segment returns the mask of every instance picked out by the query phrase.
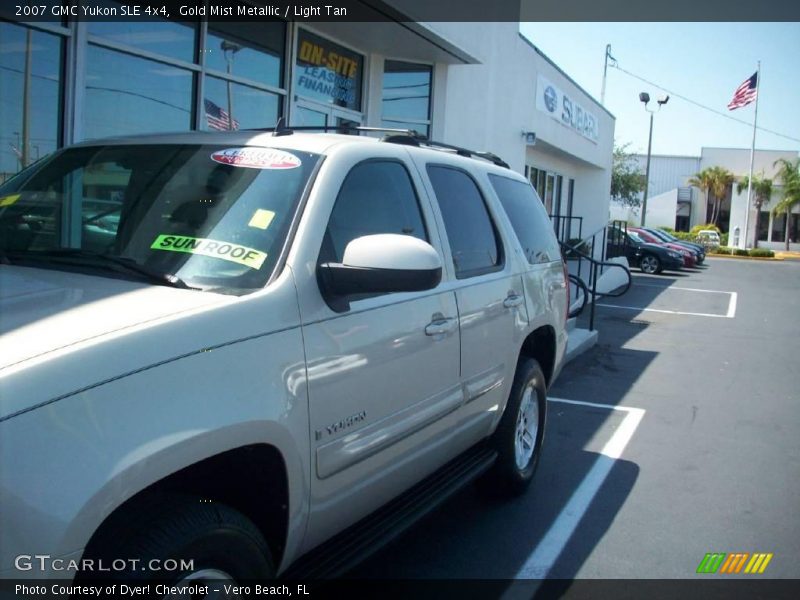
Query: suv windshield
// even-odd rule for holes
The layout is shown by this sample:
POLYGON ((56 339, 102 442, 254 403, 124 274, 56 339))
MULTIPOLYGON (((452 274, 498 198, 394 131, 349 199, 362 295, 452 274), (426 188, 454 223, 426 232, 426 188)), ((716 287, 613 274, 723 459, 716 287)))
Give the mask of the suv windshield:
POLYGON ((45 162, 28 178, 11 180, 0 188, 0 249, 4 262, 42 267, 77 269, 99 275, 141 278, 170 285, 243 293, 264 286, 275 268, 304 189, 320 157, 315 154, 269 148, 245 147, 234 148, 202 145, 113 145, 75 148, 62 152, 45 162))

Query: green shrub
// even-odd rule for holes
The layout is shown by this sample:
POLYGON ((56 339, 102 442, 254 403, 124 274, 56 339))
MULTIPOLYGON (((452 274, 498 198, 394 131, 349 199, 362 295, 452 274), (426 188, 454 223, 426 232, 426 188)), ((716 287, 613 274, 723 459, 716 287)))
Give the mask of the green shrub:
POLYGON ((674 236, 681 240, 695 242, 696 236, 688 232, 671 232, 674 236))
POLYGON ((718 254, 732 254, 733 249, 731 247, 725 246, 721 246, 713 249, 709 249, 708 248, 707 253, 718 254))
POLYGON ((720 245, 723 246, 728 246, 729 238, 729 234, 727 233, 722 233, 720 236, 720 245))
POLYGON ((749 251, 745 249, 736 249, 735 251, 735 255, 738 256, 749 256, 749 251))
POLYGON ((771 258, 775 256, 775 254, 772 250, 765 248, 754 248, 749 251, 749 256, 754 257, 766 257, 771 258))
POLYGON ((676 233, 674 229, 669 227, 663 226, 657 228, 673 235, 676 233))

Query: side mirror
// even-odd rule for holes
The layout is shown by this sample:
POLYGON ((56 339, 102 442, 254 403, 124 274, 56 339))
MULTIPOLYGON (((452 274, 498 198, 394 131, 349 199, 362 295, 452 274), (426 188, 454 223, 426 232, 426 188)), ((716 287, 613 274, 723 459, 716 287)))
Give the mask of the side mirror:
POLYGON ((345 300, 349 295, 420 291, 436 288, 441 280, 442 264, 438 254, 430 244, 411 236, 394 234, 378 234, 360 237, 351 241, 347 246, 341 263, 326 263, 319 265, 317 275, 323 295, 334 310, 347 310, 349 304, 345 300))

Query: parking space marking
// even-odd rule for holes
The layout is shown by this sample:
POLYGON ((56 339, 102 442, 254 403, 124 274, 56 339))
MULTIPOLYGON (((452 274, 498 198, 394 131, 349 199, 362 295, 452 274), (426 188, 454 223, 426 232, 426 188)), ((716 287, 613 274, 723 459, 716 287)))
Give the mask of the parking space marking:
POLYGON ((549 402, 569 404, 623 412, 627 414, 611 437, 602 448, 595 462, 539 543, 516 574, 516 579, 537 579, 546 577, 575 531, 579 523, 616 462, 621 456, 646 412, 644 409, 555 398, 548 398, 549 402))
POLYGON ((656 287, 665 290, 682 290, 696 292, 727 294, 729 295, 729 302, 726 314, 702 313, 698 312, 678 311, 663 309, 655 309, 646 307, 642 307, 597 303, 596 306, 601 307, 617 309, 651 312, 667 314, 719 318, 734 318, 736 312, 738 297, 738 292, 678 287, 666 287, 650 284, 636 284, 637 286, 648 287, 656 287))

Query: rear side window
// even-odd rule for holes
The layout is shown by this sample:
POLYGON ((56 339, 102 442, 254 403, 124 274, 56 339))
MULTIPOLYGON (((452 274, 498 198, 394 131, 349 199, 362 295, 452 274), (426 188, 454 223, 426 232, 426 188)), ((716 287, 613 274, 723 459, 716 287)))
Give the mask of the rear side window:
POLYGON ((443 217, 453 259, 456 275, 459 279, 478 275, 495 270, 502 265, 502 249, 482 196, 473 179, 462 171, 449 167, 428 165, 427 170, 443 217))
POLYGON ((410 177, 405 167, 397 161, 372 160, 356 165, 346 176, 338 195, 328 223, 319 259, 320 263, 341 262, 347 245, 352 240, 362 236, 387 233, 409 235, 427 242, 428 238, 416 194, 410 177))
POLYGON ((536 196, 531 185, 502 176, 490 174, 489 179, 510 221, 527 259, 530 264, 544 263, 559 260, 561 256, 557 240, 552 227, 540 201, 536 196))

